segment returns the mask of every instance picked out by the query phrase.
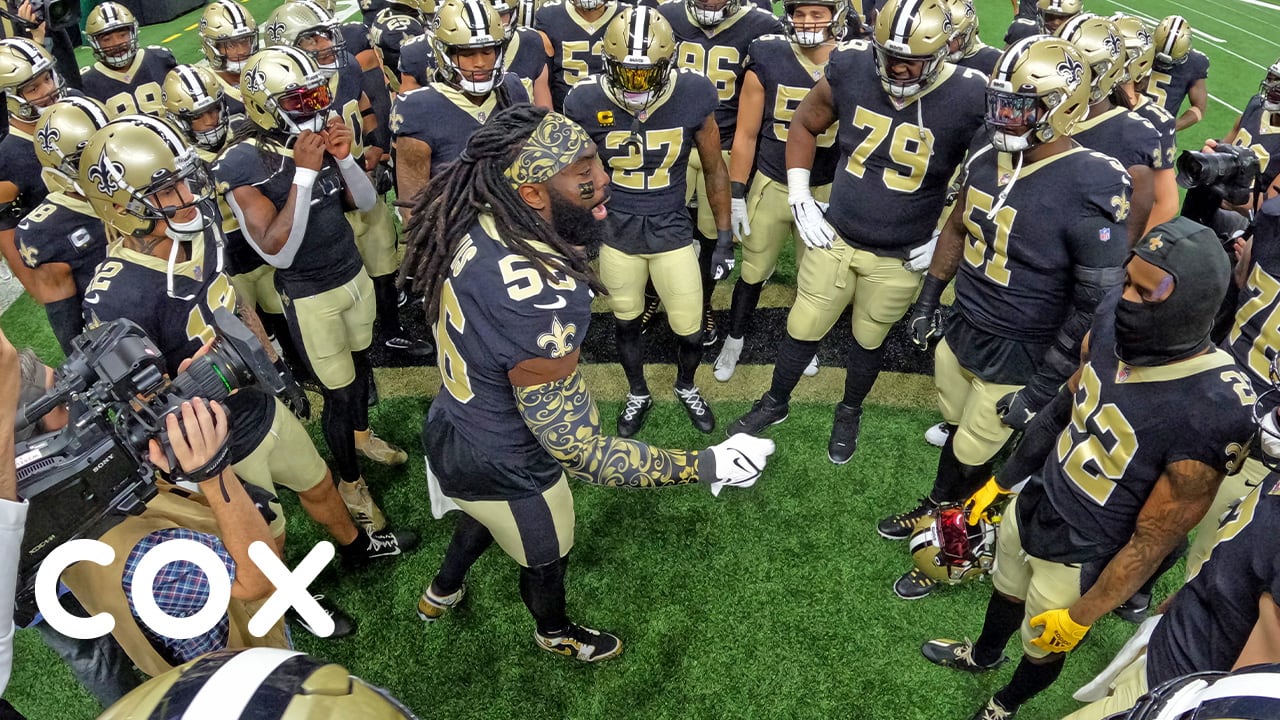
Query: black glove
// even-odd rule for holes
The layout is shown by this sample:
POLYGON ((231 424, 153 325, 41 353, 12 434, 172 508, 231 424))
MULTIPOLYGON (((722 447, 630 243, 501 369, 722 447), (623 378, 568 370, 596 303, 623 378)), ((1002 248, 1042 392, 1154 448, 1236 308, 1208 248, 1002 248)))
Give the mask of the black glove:
POLYGON ((732 231, 728 230, 717 230, 717 243, 713 252, 711 262, 711 278, 718 281, 728 277, 735 265, 735 260, 732 231))
POLYGON ((376 194, 380 195, 384 195, 394 189, 395 185, 395 174, 388 161, 378 162, 372 173, 372 179, 376 194))
POLYGON ((920 350, 928 352, 943 335, 942 322, 942 311, 939 305, 942 292, 945 288, 946 282, 926 272, 924 283, 919 297, 908 320, 908 326, 912 341, 920 350))
POLYGON ((294 415, 301 420, 309 420, 311 413, 311 409, 309 399, 302 387, 296 380, 282 357, 277 359, 275 365, 284 384, 284 388, 280 394, 281 399, 294 415))
POLYGON ((1024 432, 1040 410, 1057 394, 1058 388, 1041 387, 1046 383, 1037 375, 1028 385, 1020 390, 1007 394, 996 402, 996 411, 1005 425, 1015 430, 1024 432))

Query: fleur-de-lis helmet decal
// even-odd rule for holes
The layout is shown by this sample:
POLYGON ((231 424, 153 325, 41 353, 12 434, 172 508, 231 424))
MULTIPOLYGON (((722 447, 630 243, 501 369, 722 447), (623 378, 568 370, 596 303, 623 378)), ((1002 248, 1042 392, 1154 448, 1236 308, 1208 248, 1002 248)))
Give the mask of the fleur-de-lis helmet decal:
POLYGON ((125 169, 122 164, 109 158, 104 147, 97 159, 86 174, 86 178, 104 195, 113 195, 121 189, 125 169))

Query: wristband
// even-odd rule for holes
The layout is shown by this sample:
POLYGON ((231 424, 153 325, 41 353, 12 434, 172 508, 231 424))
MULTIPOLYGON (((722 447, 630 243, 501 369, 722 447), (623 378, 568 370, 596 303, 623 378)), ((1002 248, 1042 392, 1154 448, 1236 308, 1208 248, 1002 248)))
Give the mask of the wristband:
POLYGON ((296 167, 293 184, 303 189, 310 190, 315 180, 318 176, 318 171, 307 168, 296 167))
POLYGON ((733 238, 732 230, 726 229, 717 229, 717 247, 722 247, 732 246, 733 238))
POLYGON ((942 294, 948 282, 926 272, 917 304, 924 308, 932 309, 938 306, 942 294))
POLYGON ((1195 115, 1197 122, 1203 119, 1203 114, 1201 110, 1197 106, 1193 106, 1188 109, 1188 112, 1193 113, 1195 115))
POLYGON ((747 187, 745 183, 734 181, 736 182, 731 182, 731 197, 734 199, 745 199, 747 187))
POLYGON ((810 187, 811 170, 804 168, 788 168, 787 173, 787 185, 790 205, 813 199, 810 187))

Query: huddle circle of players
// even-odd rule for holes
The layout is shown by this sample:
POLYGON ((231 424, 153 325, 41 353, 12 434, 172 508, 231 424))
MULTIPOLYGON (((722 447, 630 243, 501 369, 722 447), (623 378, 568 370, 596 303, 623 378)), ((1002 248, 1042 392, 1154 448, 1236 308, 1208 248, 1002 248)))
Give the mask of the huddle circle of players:
MULTIPOLYGON (((1274 486, 1256 459, 1237 472, 1254 432, 1253 398, 1271 390, 1279 282, 1269 249, 1253 251, 1236 322, 1222 351, 1205 347, 1205 305, 1216 311, 1226 285, 1189 275, 1226 257, 1216 239, 1178 220, 1174 132, 1202 119, 1208 63, 1180 16, 1151 27, 1135 16, 1086 14, 1079 0, 1024 1, 1000 51, 981 43, 973 0, 887 0, 869 23, 848 0, 787 0, 782 17, 742 0, 626 4, 611 0, 363 2, 363 22, 338 23, 333 1, 290 0, 259 22, 236 2, 218 0, 206 6, 198 27, 205 63, 183 66, 165 48, 139 47, 137 19, 114 1, 93 8, 84 30, 96 60, 80 94, 65 88, 43 46, 21 39, 0 40, 0 78, 11 130, 0 144, 0 251, 28 292, 41 304, 64 351, 86 326, 129 317, 156 339, 172 369, 211 338, 214 309, 238 309, 273 352, 289 389, 278 398, 247 390, 230 398, 232 460, 239 477, 271 494, 271 530, 283 543, 284 521, 275 486, 289 486, 353 559, 392 557, 418 544, 412 532, 392 529, 361 476, 360 459, 399 466, 408 456, 368 427, 376 392, 369 353, 375 339, 388 351, 438 361, 450 401, 469 402, 468 353, 498 352, 504 338, 467 338, 448 281, 432 345, 400 326, 401 268, 394 191, 409 229, 423 188, 469 156, 471 133, 531 102, 590 140, 608 178, 608 230, 593 266, 610 308, 628 389, 617 422, 619 438, 635 437, 654 403, 644 372, 644 329, 661 306, 676 340, 674 393, 696 429, 711 434, 718 420, 694 379, 706 347, 719 343, 713 378, 732 382, 763 290, 789 237, 794 239, 798 288, 767 388, 746 414, 727 423, 730 440, 705 451, 724 464, 730 450, 759 461, 748 481, 710 472, 728 486, 754 483, 768 452, 733 441, 784 421, 799 378, 818 372, 816 349, 847 308, 852 317, 844 393, 835 407, 827 455, 841 465, 856 453, 864 401, 881 370, 888 330, 905 319, 913 343, 933 355, 942 421, 925 435, 942 450, 927 496, 877 523, 882 537, 909 541, 913 562, 893 588, 908 601, 990 572, 996 589, 978 642, 932 640, 921 649, 931 662, 976 673, 1000 666, 1006 640, 1020 631, 1025 655, 1014 676, 974 717, 1004 719, 1050 683, 1098 613, 1083 622, 1143 518, 1173 456, 1219 474, 1190 554, 1191 581, 1150 641, 1146 667, 1123 666, 1078 717, 1106 717, 1170 676, 1232 666, 1253 625, 1246 610, 1211 641, 1195 625, 1220 608, 1235 567, 1250 564, 1250 538, 1280 522, 1274 486), (310 415, 302 383, 324 394, 323 426, 336 481, 295 418, 310 415), (1117 292, 1147 292, 1134 264, 1175 278, 1148 307, 1117 292), (739 266, 726 324, 712 321, 711 289, 739 266), (1210 420, 1164 423, 1188 397, 1203 398, 1210 420), (1052 442, 1038 438, 1036 418, 1066 412, 1052 442), (995 458, 1019 436, 1016 454, 994 478, 995 458), (955 302, 945 314, 941 294, 954 280, 955 302)), ((1277 178, 1280 60, 1226 139, 1259 155, 1264 188, 1277 178)), ((521 591, 548 582, 563 611, 563 572, 534 562, 516 514, 514 551, 476 501, 460 498, 465 513, 522 565, 521 591)), ((541 647, 592 662, 619 654, 618 637, 575 625, 556 637, 527 596, 541 647)), ((500 292, 534 302, 547 280, 527 258, 502 256, 500 292)), ((462 600, 461 574, 445 593, 440 574, 424 591, 417 612, 432 621, 462 600)), ((535 339, 555 360, 569 354, 572 326, 555 318, 555 331, 535 339)), ((1131 618, 1146 613, 1150 582, 1121 597, 1131 618)), ((451 272, 486 251, 464 242, 451 272)), ((576 186, 584 202, 605 190, 587 177, 576 186)), ((1280 591, 1280 574, 1272 562, 1260 584, 1280 591)))

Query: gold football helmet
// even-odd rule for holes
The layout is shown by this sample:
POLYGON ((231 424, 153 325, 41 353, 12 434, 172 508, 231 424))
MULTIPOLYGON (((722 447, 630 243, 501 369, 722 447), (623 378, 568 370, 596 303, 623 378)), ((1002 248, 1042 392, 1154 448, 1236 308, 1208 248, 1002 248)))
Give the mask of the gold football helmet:
POLYGON ((648 7, 640 6, 626 8, 608 24, 603 39, 603 53, 605 88, 618 102, 632 112, 640 112, 659 97, 666 87, 673 69, 676 46, 673 29, 667 20, 656 10, 648 7))
POLYGON ((918 94, 934 80, 942 67, 954 26, 949 0, 889 0, 878 12, 872 36, 878 73, 886 93, 896 98, 906 98, 918 94), (889 65, 903 62, 920 64, 920 69, 913 77, 895 78, 889 65))
POLYGON ((852 11, 849 0, 785 0, 784 5, 784 14, 781 19, 787 34, 793 42, 802 47, 814 47, 828 40, 840 40, 847 34, 849 17, 852 11), (833 19, 825 25, 796 24, 793 17, 795 11, 799 6, 816 6, 830 7, 833 19))
POLYGON ((1090 103, 1096 103, 1109 96, 1124 73, 1126 62, 1125 44, 1116 25, 1108 19, 1092 14, 1079 14, 1058 29, 1057 36, 1075 45, 1089 67, 1091 80, 1090 103))
POLYGON ((50 106, 64 97, 66 86, 64 80, 55 68, 53 58, 43 46, 24 38, 0 39, 0 92, 4 92, 8 112, 17 119, 26 122, 33 122, 50 106))
POLYGON ((152 234, 158 221, 167 221, 180 211, 213 197, 213 186, 195 150, 187 145, 172 127, 163 121, 147 115, 127 115, 114 120, 92 135, 82 152, 79 164, 78 182, 96 213, 106 224, 122 234, 140 237, 152 234), (154 195, 184 182, 192 199, 180 206, 160 206, 154 195))
POLYGON ((1280 112, 1280 59, 1277 59, 1268 69, 1267 73, 1260 85, 1259 91, 1262 101, 1263 110, 1267 112, 1280 112))
POLYGON ((259 48, 258 42, 257 23, 249 11, 233 0, 216 0, 206 7, 198 24, 202 50, 211 67, 216 71, 242 72, 249 56, 257 52, 259 48), (233 51, 239 59, 230 59, 228 49, 233 51), (243 48, 228 47, 242 44, 243 48))
MULTIPOLYGON (((714 27, 738 12, 742 6, 741 0, 685 0, 688 15, 703 27, 714 27)), ((604 0, 573 0, 574 4, 583 9, 590 9, 585 5, 591 1, 596 8, 604 4, 604 0)))
POLYGON ((1116 12, 1111 18, 1124 41, 1126 54, 1125 69, 1120 78, 1120 82, 1131 82, 1138 84, 1144 81, 1149 75, 1153 68, 1155 53, 1151 32, 1140 18, 1116 12))
POLYGON ((241 94, 249 120, 265 130, 278 130, 294 135, 306 130, 318 131, 323 129, 333 97, 329 82, 311 56, 293 47, 280 46, 263 50, 249 59, 242 75, 241 94))
POLYGON ((338 28, 339 24, 332 14, 310 0, 291 0, 277 7, 263 25, 263 35, 268 46, 294 46, 311 55, 326 76, 331 76, 346 64, 345 40, 338 28))
POLYGON ((978 21, 976 9, 973 0, 951 0, 951 13, 953 25, 953 33, 949 39, 947 60, 954 63, 959 61, 972 51, 978 39, 978 21))
POLYGON ((1038 0, 1037 4, 1042 16, 1045 32, 1053 35, 1062 24, 1083 12, 1083 0, 1038 0))
POLYGON ((485 96, 502 82, 504 53, 508 42, 507 32, 496 9, 486 0, 447 0, 437 11, 432 29, 432 44, 440 76, 445 83, 469 95, 485 96), (464 70, 460 67, 455 56, 461 52, 486 49, 494 50, 494 63, 491 68, 464 70))
POLYGON ((96 59, 111 68, 125 68, 132 64, 138 53, 138 23, 132 12, 122 4, 108 1, 93 8, 86 19, 84 33, 96 59), (104 35, 123 29, 130 31, 125 41, 108 46, 103 46, 104 35))
POLYGON ((1080 52, 1074 45, 1061 39, 1044 36, 1031 36, 1014 43, 1002 53, 988 81, 986 124, 996 150, 1007 152, 1020 152, 1035 145, 1071 135, 1075 124, 1089 112, 1090 72, 1080 52))
POLYGON ((915 531, 909 542, 913 563, 922 573, 939 583, 955 585, 974 580, 988 573, 993 565, 997 526, 984 516, 975 527, 968 525, 963 509, 952 506, 941 510, 929 524, 915 531))
POLYGON ((224 90, 216 75, 208 67, 185 65, 178 65, 166 75, 162 89, 162 99, 168 119, 181 130, 189 142, 207 151, 216 152, 222 150, 229 128, 229 118, 226 106, 224 90), (216 111, 218 116, 214 126, 206 130, 194 130, 193 122, 210 111, 216 111))
POLYGON ((85 97, 74 96, 66 98, 50 107, 37 121, 33 137, 33 145, 38 159, 43 168, 42 177, 51 190, 84 195, 77 182, 80 156, 87 142, 95 132, 108 124, 109 119, 104 107, 95 100, 85 97))
POLYGON ((101 716, 98 720, 129 720, 148 717, 215 716, 229 720, 408 720, 417 720, 416 715, 386 691, 353 676, 342 666, 322 661, 293 650, 260 647, 248 649, 215 651, 153 678, 121 699, 101 716), (272 697, 279 702, 248 705, 250 697, 272 697), (225 692, 215 692, 213 688, 235 688, 238 702, 231 702, 225 692))
POLYGON ((527 27, 532 28, 534 23, 534 16, 538 8, 543 4, 543 0, 517 0, 517 6, 513 22, 515 27, 527 27))
POLYGON ((1182 16, 1172 15, 1162 19, 1154 33, 1153 43, 1155 48, 1155 62, 1157 66, 1166 69, 1185 61, 1191 49, 1192 43, 1191 26, 1182 16))

